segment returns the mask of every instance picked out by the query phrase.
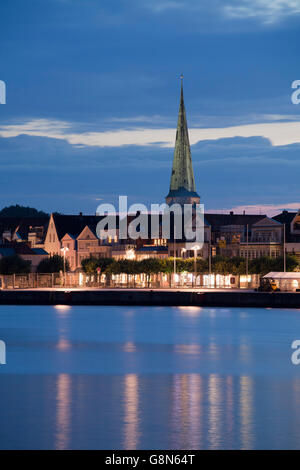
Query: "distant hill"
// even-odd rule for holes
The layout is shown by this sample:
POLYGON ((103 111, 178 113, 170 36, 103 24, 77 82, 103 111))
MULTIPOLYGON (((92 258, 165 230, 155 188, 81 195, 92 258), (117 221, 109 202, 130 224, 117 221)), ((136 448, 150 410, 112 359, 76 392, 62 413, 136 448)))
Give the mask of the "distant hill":
POLYGON ((50 215, 45 212, 41 211, 40 211, 34 208, 17 205, 12 205, 8 207, 4 207, 0 212, 0 217, 44 217, 50 215))

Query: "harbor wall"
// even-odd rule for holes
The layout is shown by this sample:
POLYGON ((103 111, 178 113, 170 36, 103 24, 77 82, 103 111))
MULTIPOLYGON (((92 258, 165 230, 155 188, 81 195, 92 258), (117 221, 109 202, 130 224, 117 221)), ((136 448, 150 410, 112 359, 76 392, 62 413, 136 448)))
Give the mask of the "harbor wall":
POLYGON ((300 293, 284 292, 277 292, 267 293, 263 292, 227 291, 219 291, 203 292, 199 291, 151 290, 104 289, 67 291, 61 290, 4 290, 0 291, 0 304, 31 305, 55 305, 59 304, 74 305, 124 305, 173 306, 198 306, 221 307, 257 307, 300 308, 300 293))

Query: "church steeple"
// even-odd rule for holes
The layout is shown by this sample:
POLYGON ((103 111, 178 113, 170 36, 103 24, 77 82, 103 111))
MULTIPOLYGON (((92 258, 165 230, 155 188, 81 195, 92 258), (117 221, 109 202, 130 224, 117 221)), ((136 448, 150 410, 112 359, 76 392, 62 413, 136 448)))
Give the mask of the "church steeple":
POLYGON ((181 74, 181 93, 177 127, 175 147, 169 194, 166 198, 167 205, 176 202, 181 204, 194 203, 199 203, 200 199, 199 195, 196 192, 193 168, 190 147, 186 115, 184 102, 183 89, 183 77, 181 74))

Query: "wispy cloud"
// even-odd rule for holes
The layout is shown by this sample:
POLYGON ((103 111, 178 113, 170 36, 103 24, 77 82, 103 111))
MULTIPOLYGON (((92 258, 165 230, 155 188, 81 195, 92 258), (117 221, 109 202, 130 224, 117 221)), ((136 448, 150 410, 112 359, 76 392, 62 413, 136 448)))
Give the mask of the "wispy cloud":
MULTIPOLYGON (((39 120, 33 120, 17 124, 4 125, 0 126, 0 136, 5 138, 18 136, 23 134, 31 136, 45 137, 64 140, 75 146, 118 147, 129 145, 147 146, 152 145, 156 145, 163 148, 173 147, 175 139, 175 128, 158 128, 160 129, 142 127, 127 129, 119 129, 100 132, 75 132, 71 123, 63 121, 41 119, 39 120)), ((259 123, 244 125, 219 128, 190 128, 190 143, 193 145, 201 141, 208 140, 216 140, 224 138, 261 136, 269 140, 273 146, 281 146, 288 145, 300 142, 300 121, 292 122, 279 122, 259 123)))
POLYGON ((148 116, 144 116, 122 117, 114 117, 107 119, 107 122, 118 123, 126 123, 130 124, 135 123, 149 123, 153 124, 164 123, 169 123, 171 119, 165 116, 157 115, 148 116))
POLYGON ((247 214, 263 214, 271 217, 275 215, 284 210, 292 211, 293 212, 297 212, 300 208, 300 202, 289 202, 291 203, 271 204, 261 204, 245 205, 235 206, 230 208, 218 209, 210 209, 206 211, 209 213, 228 213, 232 211, 237 214, 241 214, 244 212, 247 214))
POLYGON ((260 20, 263 24, 272 24, 277 22, 286 17, 294 15, 300 14, 300 0, 241 0, 234 2, 225 2, 227 3, 224 7, 224 12, 230 17, 239 19, 252 18, 260 20))
POLYGON ((283 19, 290 16, 300 14, 300 0, 209 0, 203 0, 200 2, 197 0, 189 0, 189 2, 183 2, 179 0, 168 1, 152 0, 148 0, 146 6, 151 9, 155 14, 163 13, 168 10, 181 10, 185 13, 190 12, 202 12, 209 15, 210 19, 215 21, 219 18, 223 16, 228 19, 238 20, 249 19, 254 19, 265 25, 277 23, 283 19), (211 16, 210 14, 214 9, 215 15, 211 16))

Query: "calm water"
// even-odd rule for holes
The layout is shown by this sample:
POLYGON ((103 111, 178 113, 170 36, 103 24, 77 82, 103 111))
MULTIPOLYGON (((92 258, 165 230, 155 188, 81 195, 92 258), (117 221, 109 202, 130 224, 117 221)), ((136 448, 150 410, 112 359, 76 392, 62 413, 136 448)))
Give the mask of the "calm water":
POLYGON ((0 336, 7 344, 7 365, 0 365, 0 449, 75 449, 79 448, 126 449, 163 449, 300 448, 300 366, 291 365, 291 341, 300 338, 300 310, 255 309, 124 307, 0 306, 0 336))

